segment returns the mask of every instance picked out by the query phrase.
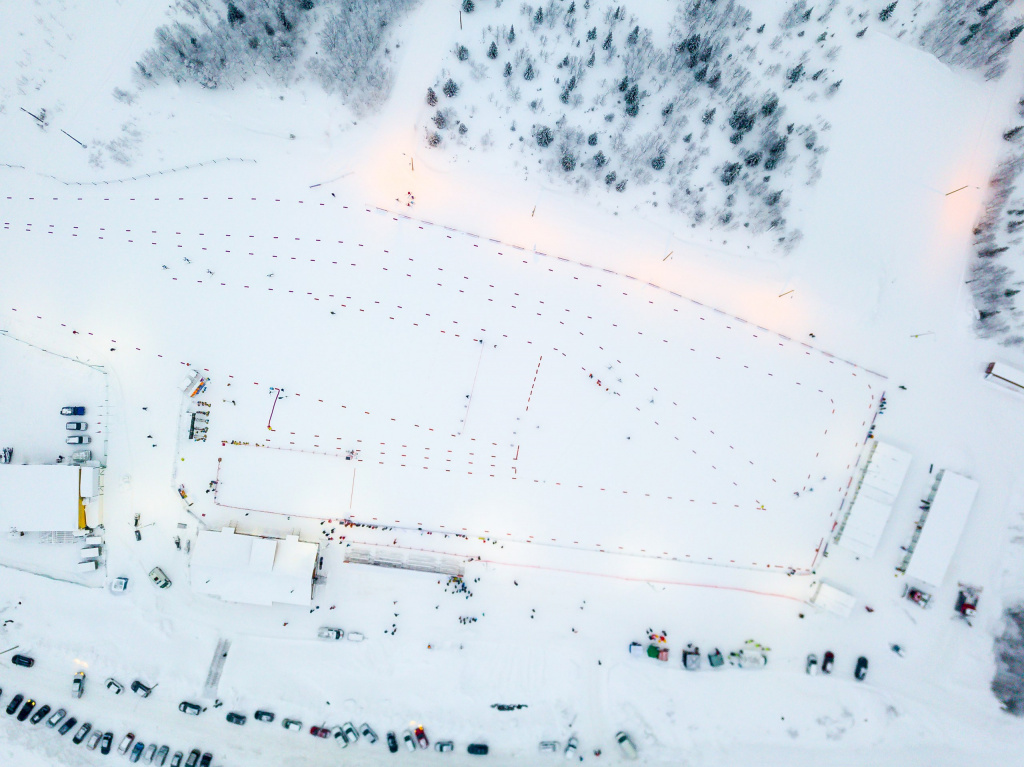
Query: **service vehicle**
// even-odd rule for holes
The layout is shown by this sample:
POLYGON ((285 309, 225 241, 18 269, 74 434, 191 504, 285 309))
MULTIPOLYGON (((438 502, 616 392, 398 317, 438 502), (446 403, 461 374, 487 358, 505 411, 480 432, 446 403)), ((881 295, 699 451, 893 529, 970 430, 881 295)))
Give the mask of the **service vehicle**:
POLYGON ((162 589, 170 587, 173 584, 160 567, 154 567, 149 573, 149 577, 155 585, 162 589))

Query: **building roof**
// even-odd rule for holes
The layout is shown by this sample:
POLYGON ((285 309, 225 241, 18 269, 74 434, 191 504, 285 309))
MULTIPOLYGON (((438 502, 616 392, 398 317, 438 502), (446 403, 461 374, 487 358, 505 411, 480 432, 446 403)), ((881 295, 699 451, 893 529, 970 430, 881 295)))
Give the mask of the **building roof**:
POLYGON ((308 605, 312 597, 312 580, 319 548, 316 544, 299 541, 297 536, 290 535, 283 539, 237 534, 231 526, 218 531, 200 531, 191 562, 191 577, 193 590, 197 593, 215 596, 227 601, 264 605, 279 603, 308 605))
POLYGON ((932 501, 919 539, 915 547, 906 575, 934 588, 940 587, 954 555, 979 487, 977 482, 946 469, 932 501))
POLYGON ((869 460, 860 486, 837 544, 865 558, 874 556, 909 468, 912 456, 908 453, 886 443, 877 442, 869 460))
POLYGON ((58 464, 20 465, 0 463, 0 532, 13 529, 19 532, 66 532, 79 530, 78 506, 80 479, 83 493, 88 497, 95 495, 94 488, 98 487, 98 468, 58 464))
POLYGON ((856 603, 855 597, 821 581, 811 602, 841 617, 848 617, 856 603))

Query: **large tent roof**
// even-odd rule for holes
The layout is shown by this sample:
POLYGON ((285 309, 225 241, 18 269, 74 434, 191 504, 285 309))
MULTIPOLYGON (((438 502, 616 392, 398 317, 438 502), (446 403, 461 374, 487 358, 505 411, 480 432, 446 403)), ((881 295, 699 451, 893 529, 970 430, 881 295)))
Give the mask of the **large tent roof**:
POLYGON ((19 465, 0 465, 0 531, 15 530, 22 532, 66 532, 79 530, 78 508, 80 472, 82 495, 92 497, 98 484, 98 469, 94 467, 80 467, 62 464, 19 465))
POLYGON ((312 582, 318 550, 317 544, 299 541, 298 536, 288 536, 282 539, 236 534, 234 528, 226 527, 219 531, 200 531, 191 564, 192 587, 195 592, 215 596, 228 601, 264 605, 279 603, 307 605, 311 602, 312 582))

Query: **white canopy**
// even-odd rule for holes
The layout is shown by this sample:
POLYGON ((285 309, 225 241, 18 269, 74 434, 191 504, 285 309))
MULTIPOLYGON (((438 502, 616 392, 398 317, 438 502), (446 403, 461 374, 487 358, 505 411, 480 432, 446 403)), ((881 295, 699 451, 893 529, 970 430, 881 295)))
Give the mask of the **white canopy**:
POLYGON ((860 486, 837 544, 852 551, 859 556, 867 558, 874 556, 911 462, 912 455, 889 444, 876 442, 860 486))
POLYGON ((234 528, 226 527, 219 531, 200 531, 191 564, 192 589, 197 593, 215 596, 227 601, 264 605, 275 603, 308 605, 312 597, 312 582, 318 551, 317 544, 299 541, 297 536, 290 535, 283 539, 236 534, 234 528))
POLYGON ((905 575, 933 588, 940 588, 962 534, 979 487, 975 481, 946 469, 933 499, 919 539, 905 575))
POLYGON ((85 498, 98 494, 98 468, 56 464, 24 465, 0 464, 0 531, 15 530, 19 532, 71 532, 79 529, 78 507, 80 472, 82 493, 85 498))

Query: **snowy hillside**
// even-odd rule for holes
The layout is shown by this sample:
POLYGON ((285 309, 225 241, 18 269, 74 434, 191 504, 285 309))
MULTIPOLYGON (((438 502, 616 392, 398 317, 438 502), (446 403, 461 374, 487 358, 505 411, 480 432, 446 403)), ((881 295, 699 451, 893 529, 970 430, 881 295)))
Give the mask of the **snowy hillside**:
POLYGON ((616 737, 625 732, 645 765, 988 765, 1017 763, 1024 684, 1014 665, 1022 652, 1022 393, 984 376, 988 363, 1016 367, 1020 25, 1013 2, 177 2, 173 6, 67 0, 9 7, 0 31, 0 709, 20 695, 77 719, 73 730, 0 713, 0 763, 97 765, 124 758, 116 748, 128 732, 143 746, 210 753, 212 765, 630 762, 616 737), (957 526, 941 521, 942 476, 977 484, 947 557, 928 553, 926 535, 957 526), (21 464, 100 478, 41 511, 21 464), (905 475, 880 495, 861 489, 879 441, 906 457, 905 475), (82 722, 113 736, 109 756, 73 740, 82 722), (938 557, 936 583, 912 581, 907 564, 938 557), (981 589, 973 616, 955 611, 961 582, 981 589), (379 735, 343 747, 337 732, 366 723, 379 735), (407 753, 402 734, 423 726, 431 748, 407 753), (850 514, 877 536, 854 546, 850 514), (684 649, 700 648, 700 669, 683 666, 684 649), (87 677, 82 698, 70 687, 77 670, 87 677))

